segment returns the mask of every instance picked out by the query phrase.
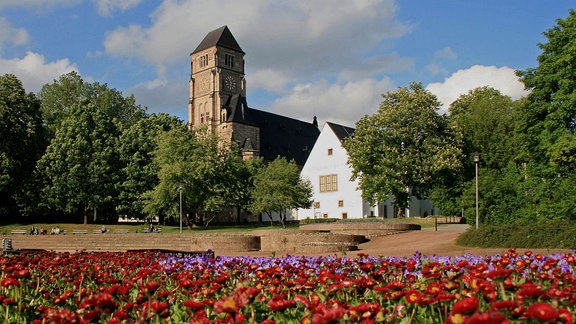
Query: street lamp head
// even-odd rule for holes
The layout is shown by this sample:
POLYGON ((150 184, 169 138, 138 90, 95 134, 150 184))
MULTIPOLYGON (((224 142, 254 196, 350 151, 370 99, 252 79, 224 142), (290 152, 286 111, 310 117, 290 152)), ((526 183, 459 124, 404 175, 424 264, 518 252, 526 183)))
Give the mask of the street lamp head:
POLYGON ((477 163, 478 163, 480 159, 480 154, 476 152, 474 154, 474 162, 477 163))

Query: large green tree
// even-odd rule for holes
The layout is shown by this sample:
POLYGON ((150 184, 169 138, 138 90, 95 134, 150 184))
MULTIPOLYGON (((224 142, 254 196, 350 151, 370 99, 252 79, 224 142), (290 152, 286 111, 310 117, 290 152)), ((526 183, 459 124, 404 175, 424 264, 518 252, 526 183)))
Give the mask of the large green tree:
POLYGON ((36 162, 43 153, 46 144, 45 137, 45 130, 43 126, 40 110, 40 102, 34 94, 26 92, 20 80, 15 75, 7 74, 0 77, 0 216, 15 215, 19 213, 17 202, 31 187, 32 181, 32 175, 36 162))
POLYGON ((237 186, 229 186, 230 175, 239 161, 237 152, 234 148, 223 143, 217 135, 210 132, 204 128, 195 129, 190 131, 185 126, 163 133, 159 137, 158 147, 154 156, 154 161, 160 168, 158 175, 160 182, 154 189, 146 193, 147 200, 144 211, 151 215, 159 215, 163 214, 176 219, 179 213, 179 194, 182 189, 183 221, 189 227, 197 225, 206 227, 224 208, 233 206, 231 190, 237 186))
POLYGON ((349 154, 349 162, 353 171, 353 178, 357 178, 364 197, 372 202, 394 199, 394 204, 400 209, 408 207, 409 196, 427 197, 433 187, 445 185, 444 179, 449 179, 451 174, 458 172, 461 166, 461 154, 459 137, 451 131, 446 117, 437 113, 441 104, 434 95, 424 89, 421 83, 411 83, 408 88, 400 88, 396 91, 385 94, 378 110, 374 115, 364 117, 357 122, 354 135, 345 140, 343 145, 349 154))
POLYGON ((312 204, 312 186, 310 182, 301 178, 298 166, 292 161, 287 161, 284 157, 279 157, 265 166, 263 170, 256 174, 254 178, 254 188, 252 192, 252 203, 250 210, 255 213, 267 213, 272 222, 273 213, 277 213, 282 226, 284 227, 287 213, 290 210, 298 208, 309 208, 312 204))
POLYGON ((153 114, 147 117, 141 119, 122 132, 118 141, 117 149, 122 167, 120 171, 121 175, 116 187, 119 193, 116 208, 119 214, 139 217, 144 209, 145 202, 143 198, 143 193, 152 190, 159 182, 158 175, 159 167, 152 159, 153 154, 157 148, 157 139, 160 134, 175 129, 180 129, 185 126, 178 118, 162 113, 160 114, 153 114))
MULTIPOLYGON (((469 223, 475 223, 475 170, 474 155, 479 153, 480 181, 482 192, 482 198, 480 202, 480 218, 484 221, 496 222, 497 219, 506 220, 510 218, 502 212, 508 212, 517 205, 511 179, 504 174, 510 170, 509 165, 514 159, 517 145, 515 134, 515 114, 518 104, 512 101, 510 97, 502 95, 499 91, 489 87, 481 87, 472 90, 461 96, 450 105, 450 121, 453 128, 462 135, 463 143, 464 171, 451 188, 452 199, 457 203, 469 223)), ((447 189, 443 188, 434 191, 434 195, 447 189)))
POLYGON ((518 148, 519 153, 515 160, 524 165, 524 179, 519 185, 524 191, 527 203, 522 211, 528 219, 546 219, 563 218, 576 219, 576 200, 571 196, 576 178, 573 165, 576 151, 576 74, 576 41, 576 11, 570 10, 567 18, 557 20, 557 24, 543 34, 547 38, 547 42, 539 45, 542 51, 538 58, 538 67, 517 72, 522 81, 530 92, 519 113, 517 132, 520 144, 518 148))
POLYGON ((97 221, 97 209, 104 209, 110 211, 113 207, 113 203, 118 194, 115 186, 119 179, 120 164, 116 149, 117 139, 120 133, 108 115, 87 100, 83 100, 70 108, 61 118, 60 124, 47 150, 38 163, 37 171, 44 180, 42 191, 43 201, 46 207, 57 212, 63 212, 71 214, 82 214, 84 223, 88 221, 88 211, 94 211, 94 221, 97 221))
POLYGON ((121 129, 128 128, 140 119, 145 116, 145 109, 136 104, 135 97, 132 95, 125 97, 120 91, 110 88, 105 84, 85 82, 77 72, 74 71, 63 75, 52 83, 44 85, 39 94, 42 105, 42 112, 46 123, 50 130, 55 133, 67 111, 76 105, 82 100, 86 100, 104 113, 121 129))

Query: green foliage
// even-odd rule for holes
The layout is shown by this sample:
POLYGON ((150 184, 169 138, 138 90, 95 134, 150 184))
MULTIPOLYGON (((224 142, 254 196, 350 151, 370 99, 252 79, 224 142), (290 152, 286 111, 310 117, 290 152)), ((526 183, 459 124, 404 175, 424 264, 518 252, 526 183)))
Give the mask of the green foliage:
POLYGON ((559 221, 544 221, 524 225, 518 224, 483 225, 477 230, 471 229, 459 237, 457 241, 459 245, 487 248, 510 248, 510 247, 531 249, 538 248, 563 249, 573 249, 576 245, 576 224, 572 221, 561 220, 559 221))
POLYGON ((254 188, 252 192, 252 203, 249 209, 255 213, 267 213, 272 219, 272 213, 276 212, 280 215, 280 220, 283 226, 286 218, 286 214, 287 210, 298 208, 309 208, 312 203, 312 186, 310 182, 301 178, 299 169, 293 161, 288 162, 285 158, 279 157, 266 166, 262 171, 255 175, 254 180, 254 188))
POLYGON ((152 190, 159 182, 158 176, 159 166, 153 162, 152 155, 157 148, 157 139, 160 134, 175 129, 185 130, 185 126, 178 118, 170 116, 166 114, 153 114, 139 120, 124 131, 120 135, 117 148, 120 160, 122 165, 120 181, 116 186, 119 193, 116 211, 122 215, 139 216, 144 209, 144 203, 143 194, 148 191, 152 190))
POLYGON ((38 163, 37 172, 45 181, 42 191, 43 200, 47 207, 51 209, 71 213, 84 212, 84 223, 87 222, 87 209, 93 210, 96 219, 96 210, 100 208, 109 208, 118 194, 114 186, 119 181, 119 160, 116 151, 117 138, 120 133, 107 115, 85 99, 78 104, 70 108, 64 115, 48 148, 38 163))
POLYGON ((203 128, 190 131, 185 128, 178 128, 161 134, 159 138, 158 147, 154 155, 154 161, 159 167, 158 175, 160 182, 154 189, 144 194, 147 200, 144 208, 145 212, 154 215, 166 215, 174 217, 179 214, 179 194, 182 189, 183 201, 183 217, 187 226, 200 225, 207 227, 211 220, 225 207, 232 206, 231 195, 231 190, 238 186, 229 186, 232 172, 239 161, 237 152, 234 148, 221 143, 218 136, 203 128))
POLYGON ((423 197, 428 195, 433 187, 443 184, 450 176, 457 173, 461 166, 459 138, 449 129, 447 118, 436 113, 440 105, 436 97, 424 89, 420 83, 412 83, 409 88, 402 88, 386 94, 377 113, 371 116, 366 116, 357 122, 354 136, 346 139, 343 144, 349 155, 349 162, 353 170, 353 177, 358 179, 365 198, 373 202, 386 200, 392 196, 397 207, 403 208, 407 207, 409 195, 423 197))
POLYGON ((8 74, 0 76, 0 215, 16 214, 16 204, 26 192, 31 189, 32 175, 35 164, 41 155, 46 145, 45 132, 42 122, 40 110, 40 103, 34 94, 26 94, 22 84, 14 75, 8 74))

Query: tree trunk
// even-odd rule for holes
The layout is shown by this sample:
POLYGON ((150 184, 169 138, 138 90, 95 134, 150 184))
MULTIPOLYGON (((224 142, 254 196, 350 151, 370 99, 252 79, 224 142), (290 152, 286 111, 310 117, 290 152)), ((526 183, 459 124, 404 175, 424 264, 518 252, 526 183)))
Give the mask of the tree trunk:
POLYGON ((88 217, 87 219, 87 208, 85 205, 83 215, 84 216, 83 219, 84 217, 83 223, 85 226, 88 222, 87 221, 88 217))
POLYGON ((96 223, 97 221, 97 209, 98 208, 94 207, 93 214, 93 223, 96 223))

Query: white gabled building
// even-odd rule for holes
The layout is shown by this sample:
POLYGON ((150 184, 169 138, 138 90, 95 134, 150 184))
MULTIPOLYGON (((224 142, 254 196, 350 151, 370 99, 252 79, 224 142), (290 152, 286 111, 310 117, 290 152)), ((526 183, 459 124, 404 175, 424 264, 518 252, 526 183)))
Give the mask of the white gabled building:
MULTIPOLYGON (((383 217, 390 218, 395 217, 397 211, 393 205, 391 199, 377 205, 372 206, 362 198, 362 193, 358 187, 358 180, 351 181, 352 170, 348 164, 348 154, 342 145, 342 141, 353 134, 355 129, 348 127, 328 122, 324 126, 301 171, 301 176, 311 181, 313 189, 313 206, 309 209, 298 209, 295 216, 299 220, 317 218, 355 219, 369 217, 383 217)), ((435 210, 428 200, 422 200, 412 197, 410 205, 410 211, 406 211, 407 217, 425 216, 435 214, 435 210)))

